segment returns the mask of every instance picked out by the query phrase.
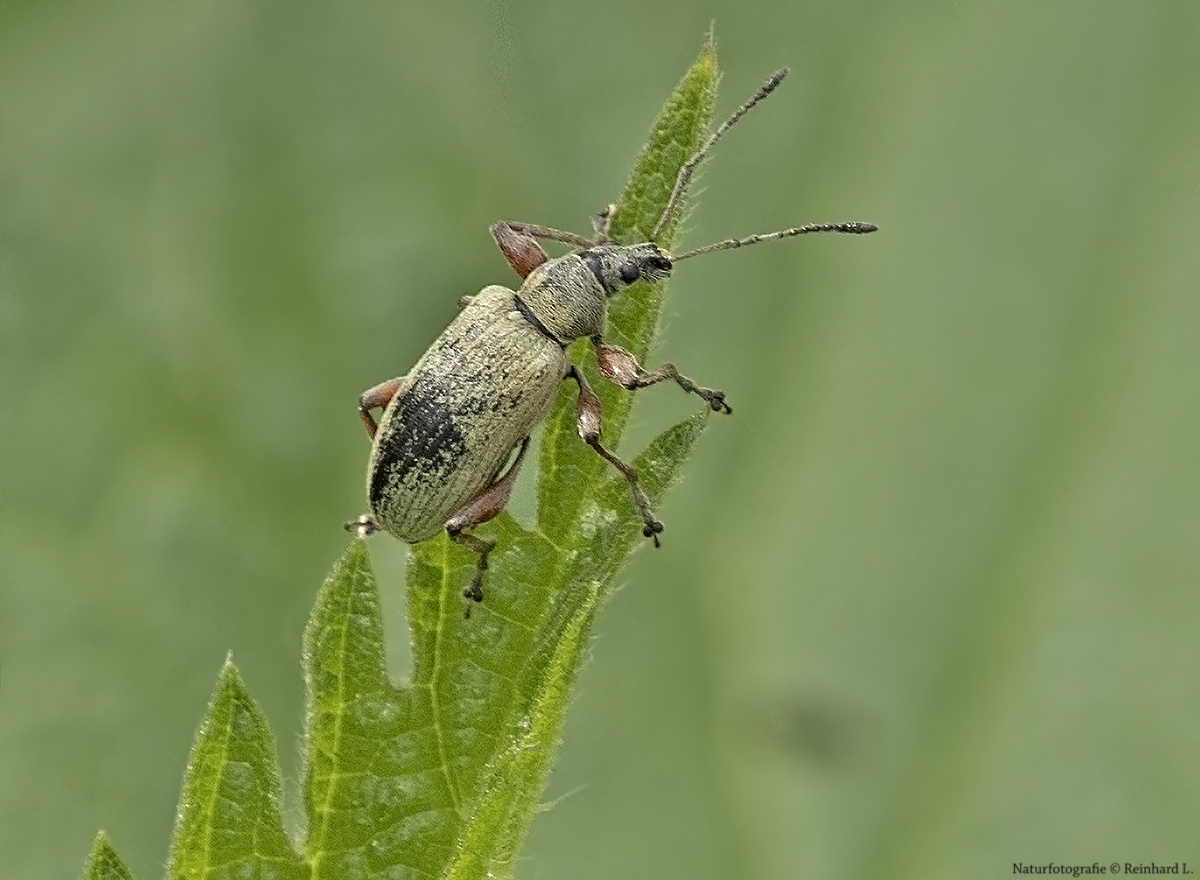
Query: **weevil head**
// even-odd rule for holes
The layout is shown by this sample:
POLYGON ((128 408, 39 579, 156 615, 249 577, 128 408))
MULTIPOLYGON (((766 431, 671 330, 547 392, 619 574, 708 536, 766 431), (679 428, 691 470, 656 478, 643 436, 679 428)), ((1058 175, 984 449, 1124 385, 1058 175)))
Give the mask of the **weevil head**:
POLYGON ((612 244, 598 245, 581 252, 579 256, 609 297, 613 296, 639 280, 654 284, 669 277, 672 269, 672 262, 669 256, 653 242, 628 246, 612 244))

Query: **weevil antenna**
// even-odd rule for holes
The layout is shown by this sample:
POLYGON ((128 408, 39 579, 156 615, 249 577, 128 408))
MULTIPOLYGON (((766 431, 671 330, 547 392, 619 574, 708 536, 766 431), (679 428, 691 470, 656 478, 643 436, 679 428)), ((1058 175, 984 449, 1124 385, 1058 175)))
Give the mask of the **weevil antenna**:
POLYGON ((780 83, 789 71, 784 67, 771 75, 761 87, 712 133, 696 153, 681 167, 668 203, 654 229, 650 237, 650 241, 657 241, 680 207, 696 170, 723 135, 754 107, 769 95, 780 83))
POLYGON ((837 232, 851 234, 865 234, 877 231, 878 227, 873 224, 860 222, 849 222, 830 224, 808 224, 771 233, 754 235, 739 239, 728 239, 691 250, 679 255, 673 255, 668 258, 674 263, 696 256, 717 251, 731 249, 813 233, 837 232))

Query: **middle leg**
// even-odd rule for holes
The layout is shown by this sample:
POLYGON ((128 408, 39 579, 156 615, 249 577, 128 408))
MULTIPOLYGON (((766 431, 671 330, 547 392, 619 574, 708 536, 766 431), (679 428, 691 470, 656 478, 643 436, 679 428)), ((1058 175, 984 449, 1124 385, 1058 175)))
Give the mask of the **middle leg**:
POLYGON ((395 395, 402 391, 407 383, 407 376, 401 376, 376 385, 364 392, 359 398, 358 409, 360 417, 369 436, 373 440, 378 429, 378 425, 371 413, 372 409, 385 409, 395 395))
POLYGON ((572 365, 569 376, 575 380, 579 388, 579 395, 576 408, 577 426, 580 437, 623 475, 629 485, 634 504, 644 523, 643 535, 652 539, 656 547, 661 546, 657 535, 663 531, 663 525, 654 515, 648 498, 640 482, 636 469, 619 458, 600 443, 602 420, 602 410, 600 402, 578 367, 572 365))

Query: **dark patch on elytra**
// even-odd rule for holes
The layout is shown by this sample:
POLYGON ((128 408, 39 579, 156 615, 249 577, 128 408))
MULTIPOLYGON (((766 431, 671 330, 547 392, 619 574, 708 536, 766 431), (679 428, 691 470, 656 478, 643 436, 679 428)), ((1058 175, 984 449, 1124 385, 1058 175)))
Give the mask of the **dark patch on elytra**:
POLYGON ((374 510, 390 485, 404 484, 412 472, 427 476, 452 469, 467 453, 467 443, 453 417, 447 401, 448 395, 444 385, 425 374, 404 391, 399 410, 379 451, 378 464, 372 476, 369 494, 370 505, 374 510))

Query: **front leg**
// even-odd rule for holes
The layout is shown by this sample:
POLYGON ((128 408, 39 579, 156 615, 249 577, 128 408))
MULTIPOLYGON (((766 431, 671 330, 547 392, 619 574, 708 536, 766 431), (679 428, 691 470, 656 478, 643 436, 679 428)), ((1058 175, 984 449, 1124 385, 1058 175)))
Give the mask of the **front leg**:
POLYGON ((610 203, 593 217, 593 226, 594 236, 593 240, 595 244, 604 244, 612 242, 610 232, 612 219, 616 211, 616 205, 610 203))
POLYGON ((656 547, 661 546, 657 535, 663 531, 663 525, 653 514, 648 497, 641 485, 636 470, 613 454, 599 442, 602 424, 602 408, 599 400, 588 384, 585 375, 573 364, 568 375, 576 381, 579 387, 579 395, 576 408, 577 426, 580 437, 599 454, 621 472, 629 485, 634 503, 644 523, 643 535, 652 538, 656 547))
POLYGON ((581 249, 586 249, 595 245, 609 242, 609 227, 616 206, 610 205, 595 216, 593 223, 594 237, 589 239, 575 233, 544 226, 516 221, 500 221, 490 226, 490 233, 513 270, 523 279, 549 259, 537 239, 562 243, 581 249))
POLYGON ((630 352, 618 346, 606 344, 599 335, 592 337, 599 368, 607 378, 629 390, 638 390, 669 379, 674 381, 687 392, 696 394, 706 401, 713 411, 729 414, 733 411, 725 401, 725 392, 700 386, 679 372, 673 364, 665 363, 658 370, 651 372, 644 370, 630 352))

